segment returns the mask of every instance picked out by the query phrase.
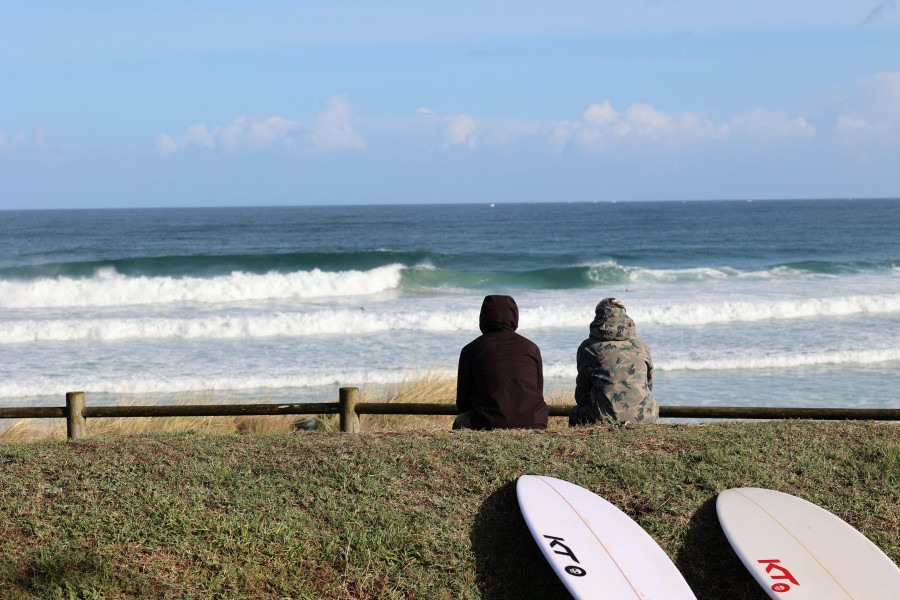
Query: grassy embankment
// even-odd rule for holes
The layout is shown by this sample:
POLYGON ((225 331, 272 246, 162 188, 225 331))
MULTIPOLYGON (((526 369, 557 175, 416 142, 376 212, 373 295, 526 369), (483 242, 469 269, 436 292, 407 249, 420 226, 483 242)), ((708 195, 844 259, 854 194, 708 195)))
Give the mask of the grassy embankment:
POLYGON ((700 599, 766 598, 729 549, 713 511, 716 492, 735 486, 767 487, 796 494, 821 505, 849 521, 900 564, 900 425, 871 423, 764 422, 601 427, 575 430, 484 432, 414 431, 344 435, 320 431, 273 434, 163 434, 99 437, 77 442, 0 443, 0 598, 564 598, 566 593, 544 561, 522 521, 515 498, 515 479, 523 473, 544 474, 566 479, 597 492, 631 515, 667 550, 700 599))

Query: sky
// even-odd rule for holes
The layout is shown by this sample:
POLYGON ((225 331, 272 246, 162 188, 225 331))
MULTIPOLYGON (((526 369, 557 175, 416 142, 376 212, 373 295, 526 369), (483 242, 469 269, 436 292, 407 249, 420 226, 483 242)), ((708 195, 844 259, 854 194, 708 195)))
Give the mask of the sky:
POLYGON ((80 2, 0 0, 0 209, 505 202, 563 202, 793 198, 900 197, 900 0, 643 0, 469 1, 232 1, 80 2))

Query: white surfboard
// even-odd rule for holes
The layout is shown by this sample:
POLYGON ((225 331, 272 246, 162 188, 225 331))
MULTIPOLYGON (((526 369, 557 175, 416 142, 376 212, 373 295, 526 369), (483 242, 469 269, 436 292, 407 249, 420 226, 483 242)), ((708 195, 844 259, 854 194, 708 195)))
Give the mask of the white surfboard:
POLYGON ((845 600, 900 600, 900 569, 874 544, 854 528, 830 512, 810 502, 785 493, 759 488, 735 488, 719 493, 716 504, 718 517, 727 538, 742 562, 771 597, 787 600, 845 600))
POLYGON ((551 477, 524 475, 517 480, 517 494, 521 511, 534 538, 553 569, 576 600, 594 599, 629 600, 696 600, 684 578, 660 546, 631 518, 601 497, 577 485, 551 477))

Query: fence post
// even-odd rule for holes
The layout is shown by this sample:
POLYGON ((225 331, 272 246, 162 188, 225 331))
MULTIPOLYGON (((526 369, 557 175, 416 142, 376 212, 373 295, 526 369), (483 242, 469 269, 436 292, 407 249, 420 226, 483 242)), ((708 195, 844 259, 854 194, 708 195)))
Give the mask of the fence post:
POLYGON ((359 389, 354 387, 344 388, 343 386, 339 391, 339 419, 341 432, 355 433, 359 433, 359 418, 355 410, 355 406, 358 400, 359 394, 359 389))
POLYGON ((85 392, 67 392, 66 397, 67 438, 72 439, 83 439, 86 435, 86 430, 85 419, 83 415, 83 410, 85 406, 85 392))

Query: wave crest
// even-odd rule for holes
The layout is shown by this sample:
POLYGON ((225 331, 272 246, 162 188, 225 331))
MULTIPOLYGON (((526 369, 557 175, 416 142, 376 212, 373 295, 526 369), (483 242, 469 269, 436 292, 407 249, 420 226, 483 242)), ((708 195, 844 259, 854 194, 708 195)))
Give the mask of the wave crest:
MULTIPOLYGON (((496 270, 456 269, 445 266, 451 259, 419 253, 373 252, 364 253, 363 258, 340 255, 330 261, 331 267, 284 271, 286 264, 262 273, 263 263, 256 264, 247 257, 242 264, 249 269, 215 274, 133 274, 108 266, 98 267, 88 275, 60 274, 35 278, 0 279, 0 308, 54 308, 72 306, 124 306, 140 304, 189 302, 210 303, 276 299, 300 299, 362 296, 397 288, 409 294, 432 293, 439 290, 483 291, 502 289, 517 290, 559 290, 592 289, 633 284, 650 285, 679 284, 736 278, 767 280, 836 277, 865 271, 822 267, 815 264, 782 265, 755 271, 742 271, 728 266, 673 269, 656 269, 618 264, 612 261, 597 264, 551 267, 526 270, 496 270), (376 264, 387 258, 396 259, 392 264, 376 264), (440 258, 444 266, 435 266, 434 258, 440 258)), ((894 267, 887 271, 893 277, 899 271, 894 267)))
POLYGON ((276 299, 302 299, 357 296, 379 293, 397 287, 400 283, 403 266, 396 264, 365 271, 324 272, 318 269, 289 273, 270 272, 265 274, 238 272, 209 278, 187 277, 128 277, 108 268, 99 270, 91 278, 75 278, 63 277, 30 281, 0 281, 0 308, 42 308, 118 306, 165 303, 216 303, 276 299))
MULTIPOLYGON (((202 316, 190 318, 150 317, 23 319, 0 322, 0 344, 54 341, 148 339, 180 338, 185 339, 246 339, 268 337, 297 337, 321 335, 341 335, 351 331, 362 334, 395 331, 442 333, 473 331, 477 327, 479 309, 442 311, 427 310, 418 311, 329 309, 306 312, 264 312, 249 314, 202 316)), ((687 327, 732 323, 831 317, 845 317, 863 314, 881 314, 900 313, 900 294, 891 295, 855 296, 771 302, 731 302, 654 306, 634 306, 628 310, 639 326, 682 326, 687 327)), ((592 317, 592 307, 541 306, 521 309, 519 331, 542 329, 586 328, 592 317)))
POLYGON ((883 349, 835 351, 805 354, 789 354, 758 356, 744 356, 725 359, 660 361, 655 365, 658 369, 666 371, 754 370, 767 369, 785 369, 803 367, 838 365, 868 365, 887 362, 900 361, 900 348, 881 348, 883 349))
POLYGON ((770 320, 790 320, 812 318, 850 316, 860 314, 883 314, 900 312, 900 294, 871 295, 863 295, 764 302, 736 301, 665 306, 639 307, 628 311, 639 324, 649 324, 673 326, 683 326, 765 321, 770 320))

